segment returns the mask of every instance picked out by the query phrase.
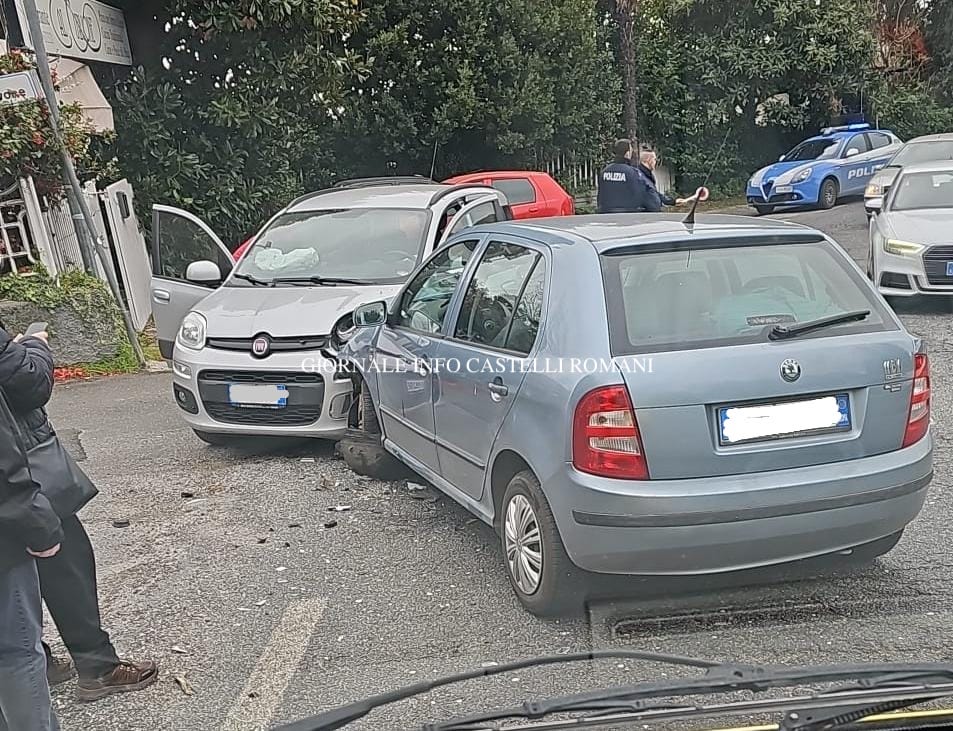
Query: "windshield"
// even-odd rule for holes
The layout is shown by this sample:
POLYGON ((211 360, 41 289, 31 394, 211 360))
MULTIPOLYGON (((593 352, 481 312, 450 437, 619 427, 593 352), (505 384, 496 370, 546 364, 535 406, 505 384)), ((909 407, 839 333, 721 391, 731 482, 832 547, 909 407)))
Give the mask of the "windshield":
POLYGON ((941 140, 928 142, 910 143, 900 149, 891 161, 890 165, 904 166, 939 160, 953 159, 953 140, 941 140))
POLYGON ((230 282, 236 286, 253 286, 246 278, 268 282, 276 279, 317 277, 330 279, 343 278, 371 283, 389 284, 403 282, 414 269, 421 252, 428 219, 428 212, 420 210, 381 208, 356 208, 288 213, 277 218, 257 239, 235 270, 237 279, 230 282))
POLYGON ((838 253, 825 243, 774 246, 751 246, 602 256, 613 354, 728 346, 764 341, 773 326, 806 322, 863 310, 872 311, 862 322, 844 323, 800 337, 819 337, 850 332, 868 332, 885 329, 889 320, 881 305, 838 253))
POLYGON ((801 143, 790 151, 784 158, 784 162, 789 162, 810 161, 818 159, 827 159, 836 157, 840 144, 840 140, 836 139, 811 139, 801 143))
POLYGON ((943 172, 907 174, 902 177, 897 185, 890 210, 901 211, 907 210, 953 208, 953 169, 943 172))

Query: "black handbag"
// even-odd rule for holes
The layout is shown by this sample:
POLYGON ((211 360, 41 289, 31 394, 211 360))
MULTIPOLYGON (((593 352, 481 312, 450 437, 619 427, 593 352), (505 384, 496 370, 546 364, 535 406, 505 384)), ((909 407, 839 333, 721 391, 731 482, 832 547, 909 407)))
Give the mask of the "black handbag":
POLYGON ((73 516, 99 493, 96 487, 63 446, 55 432, 49 438, 27 450, 27 456, 32 477, 39 486, 42 494, 46 496, 54 510, 61 519, 73 516))

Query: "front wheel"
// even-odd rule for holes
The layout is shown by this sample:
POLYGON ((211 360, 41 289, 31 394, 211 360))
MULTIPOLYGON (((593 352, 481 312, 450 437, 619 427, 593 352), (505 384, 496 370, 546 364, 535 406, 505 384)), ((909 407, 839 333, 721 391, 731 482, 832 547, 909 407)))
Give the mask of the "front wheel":
POLYGON ((530 613, 542 617, 556 617, 578 612, 582 608, 585 591, 581 591, 585 576, 572 562, 566 551, 549 505, 541 489, 538 479, 528 470, 515 475, 509 482, 502 501, 500 531, 506 571, 512 588, 520 602, 530 613))
POLYGON ((833 208, 837 201, 839 191, 837 181, 832 178, 828 178, 823 181, 820 190, 818 204, 819 208, 826 210, 833 208))

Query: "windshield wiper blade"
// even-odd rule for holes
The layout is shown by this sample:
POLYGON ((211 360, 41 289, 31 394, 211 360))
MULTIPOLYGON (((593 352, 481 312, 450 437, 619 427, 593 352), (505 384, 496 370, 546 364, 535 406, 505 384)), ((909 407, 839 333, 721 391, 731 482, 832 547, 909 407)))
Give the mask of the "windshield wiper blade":
POLYGON ((707 669, 719 666, 719 663, 680 656, 632 650, 595 650, 584 653, 543 656, 490 666, 420 682, 335 708, 300 721, 280 727, 272 731, 328 731, 341 728, 363 717, 376 708, 387 705, 428 692, 436 688, 478 678, 491 676, 532 667, 604 659, 632 659, 688 667, 707 669))
POLYGON ((308 277, 279 277, 272 280, 278 283, 301 284, 312 284, 321 286, 325 285, 329 286, 340 285, 368 285, 373 283, 365 280, 335 277, 310 276, 308 277))
POLYGON ((274 286, 273 280, 263 280, 253 276, 253 275, 241 273, 234 273, 234 277, 251 283, 257 286, 274 286))
POLYGON ((871 310, 857 310, 814 320, 801 322, 788 325, 777 325, 769 332, 768 339, 773 340, 789 339, 808 332, 844 323, 864 320, 871 314, 871 310))
POLYGON ((787 731, 806 731, 823 726, 832 727, 872 714, 918 704, 938 698, 953 696, 953 663, 920 664, 838 665, 796 668, 723 665, 712 667, 705 675, 694 678, 647 682, 533 701, 525 701, 520 705, 451 719, 447 721, 422 726, 423 731, 474 731, 498 728, 497 722, 517 718, 537 720, 550 715, 575 711, 599 711, 593 715, 531 726, 538 729, 579 728, 602 723, 611 715, 613 721, 651 720, 681 720, 724 712, 746 713, 784 711, 793 708, 811 710, 810 714, 786 716, 780 728, 787 731), (652 705, 652 699, 736 692, 740 690, 755 691, 849 680, 856 683, 828 691, 799 696, 711 705, 652 705))

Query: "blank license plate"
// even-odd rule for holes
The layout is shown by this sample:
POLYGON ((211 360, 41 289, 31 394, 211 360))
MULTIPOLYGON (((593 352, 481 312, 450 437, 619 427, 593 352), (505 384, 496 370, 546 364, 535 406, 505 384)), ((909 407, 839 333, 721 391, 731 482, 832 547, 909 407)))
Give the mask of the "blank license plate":
POLYGON ((781 186, 777 186, 776 191, 778 193, 789 193, 793 191, 793 186, 787 185, 783 185, 781 186))
POLYGON ((844 393, 808 400, 743 407, 723 407, 718 410, 720 437, 721 444, 736 444, 746 442, 769 440, 849 430, 851 426, 849 396, 844 393))
POLYGON ((286 406, 289 394, 286 386, 266 384, 259 385, 243 384, 229 384, 228 389, 228 395, 230 403, 236 406, 281 408, 286 406))
POLYGON ((950 261, 946 262, 946 276, 951 277, 953 277, 953 261, 950 261))

